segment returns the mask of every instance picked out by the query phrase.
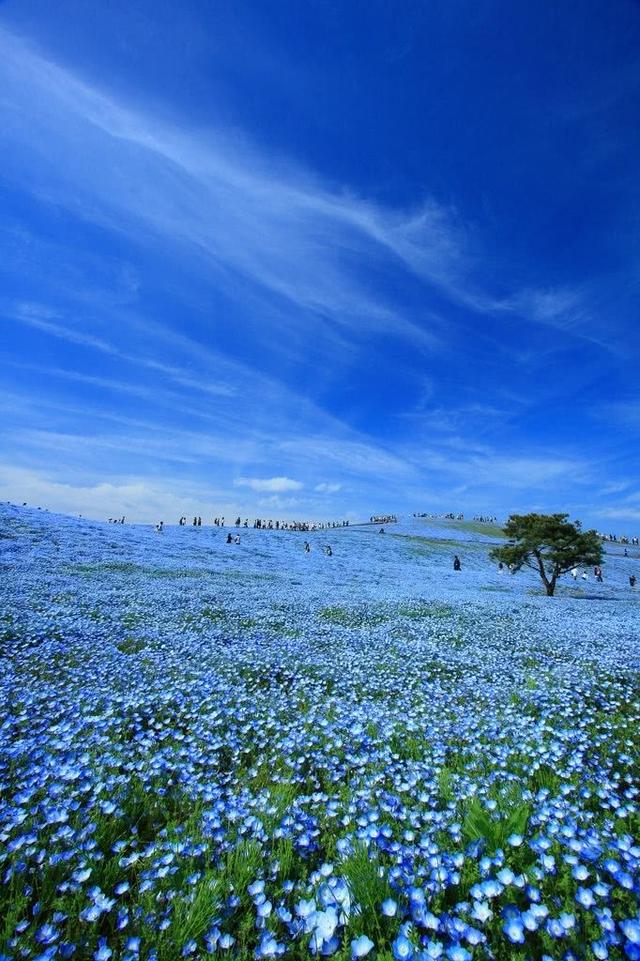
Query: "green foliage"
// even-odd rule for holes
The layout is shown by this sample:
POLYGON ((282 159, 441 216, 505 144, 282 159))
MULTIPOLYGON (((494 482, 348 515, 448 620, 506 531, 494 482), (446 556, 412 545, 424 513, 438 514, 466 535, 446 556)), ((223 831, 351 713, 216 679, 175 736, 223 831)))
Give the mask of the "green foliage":
POLYGON ((224 898, 224 885, 222 879, 214 873, 209 871, 198 882, 194 889, 192 898, 180 898, 176 900, 173 914, 174 928, 173 938, 178 944, 182 945, 191 939, 200 939, 211 925, 211 921, 221 909, 224 898))
POLYGON ((381 941, 383 934, 383 920, 380 913, 380 904, 388 898, 395 896, 389 883, 386 870, 381 870, 378 859, 369 852, 365 844, 360 843, 355 846, 353 853, 341 864, 341 872, 347 881, 354 901, 357 907, 352 923, 359 932, 368 931, 373 939, 376 933, 381 941))
POLYGON ((249 899, 247 893, 247 887, 261 873, 262 863, 262 852, 258 841, 243 840, 228 852, 225 862, 224 874, 230 886, 241 899, 241 903, 247 906, 249 899))
POLYGON ((142 639, 129 636, 118 642, 116 645, 120 652, 129 655, 134 655, 139 653, 146 647, 145 643, 142 639))
POLYGON ((568 514, 558 513, 550 515, 531 513, 526 515, 510 515, 504 529, 504 534, 509 540, 509 544, 493 548, 490 552, 491 559, 507 564, 515 572, 526 566, 536 571, 542 579, 548 596, 553 596, 558 577, 577 566, 594 566, 602 563, 602 542, 595 530, 583 532, 579 521, 573 522, 568 521, 568 514))
POLYGON ((453 773, 450 768, 445 765, 439 771, 437 777, 438 796, 442 803, 446 805, 450 804, 455 800, 454 777, 453 773))
POLYGON ((467 842, 482 840, 486 842, 488 854, 504 847, 509 836, 513 834, 524 834, 531 814, 531 806, 525 802, 521 802, 502 810, 491 812, 485 807, 479 799, 473 798, 467 803, 462 825, 462 834, 467 842))

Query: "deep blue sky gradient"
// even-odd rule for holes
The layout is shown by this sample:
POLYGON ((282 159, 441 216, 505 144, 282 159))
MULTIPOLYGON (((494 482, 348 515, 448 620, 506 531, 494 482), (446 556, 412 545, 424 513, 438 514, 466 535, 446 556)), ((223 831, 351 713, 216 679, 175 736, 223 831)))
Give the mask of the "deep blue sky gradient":
POLYGON ((123 2, 0 2, 0 403, 2 410, 0 497, 89 514, 172 520, 184 512, 334 517, 390 510, 459 510, 504 514, 512 510, 564 509, 605 530, 640 528, 639 454, 640 4, 632 0, 603 3, 413 2, 123 2))

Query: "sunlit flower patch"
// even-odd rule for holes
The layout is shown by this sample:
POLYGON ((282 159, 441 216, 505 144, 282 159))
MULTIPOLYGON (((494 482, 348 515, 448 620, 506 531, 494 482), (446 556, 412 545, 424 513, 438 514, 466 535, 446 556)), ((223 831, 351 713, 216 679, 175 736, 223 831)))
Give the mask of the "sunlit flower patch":
POLYGON ((307 555, 293 532, 248 531, 239 545, 226 545, 224 533, 207 528, 145 529, 99 525, 1 505, 0 696, 0 954, 6 958, 153 961, 205 958, 476 959, 640 959, 639 661, 640 606, 622 587, 621 559, 610 557, 604 588, 566 591, 553 601, 538 595, 536 582, 497 574, 480 540, 462 541, 463 579, 452 576, 448 544, 353 529, 332 533, 332 557, 321 552, 326 533, 307 555))

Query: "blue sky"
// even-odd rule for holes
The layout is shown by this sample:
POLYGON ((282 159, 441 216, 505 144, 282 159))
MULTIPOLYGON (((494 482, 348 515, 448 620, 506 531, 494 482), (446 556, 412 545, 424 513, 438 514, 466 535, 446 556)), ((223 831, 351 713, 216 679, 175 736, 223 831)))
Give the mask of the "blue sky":
POLYGON ((602 529, 623 530, 640 527, 639 269, 640 265, 640 4, 631 0, 558 4, 491 2, 243 2, 115 0, 100 4, 11 0, 0 4, 0 399, 1 412, 0 497, 99 517, 119 513, 143 520, 173 520, 182 513, 331 518, 394 510, 461 510, 505 515, 512 510, 567 510, 602 529))

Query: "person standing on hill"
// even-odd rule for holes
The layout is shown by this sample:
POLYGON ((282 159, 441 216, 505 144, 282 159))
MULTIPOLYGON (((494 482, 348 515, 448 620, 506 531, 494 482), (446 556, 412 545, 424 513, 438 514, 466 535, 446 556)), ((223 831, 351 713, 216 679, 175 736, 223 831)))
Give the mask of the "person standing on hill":
POLYGON ((461 571, 461 562, 457 554, 454 556, 453 567, 454 571, 461 571))

